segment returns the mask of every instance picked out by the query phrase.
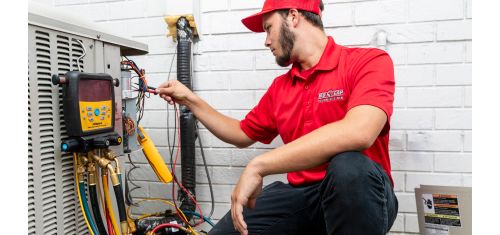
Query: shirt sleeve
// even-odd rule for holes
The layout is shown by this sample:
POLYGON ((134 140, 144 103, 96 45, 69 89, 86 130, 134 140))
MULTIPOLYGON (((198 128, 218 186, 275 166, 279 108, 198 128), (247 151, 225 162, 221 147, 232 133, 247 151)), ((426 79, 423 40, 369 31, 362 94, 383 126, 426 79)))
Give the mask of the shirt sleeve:
POLYGON ((274 138, 278 135, 277 127, 273 110, 273 103, 272 94, 274 85, 274 81, 272 86, 268 89, 259 102, 245 117, 240 123, 240 126, 243 131, 250 138, 255 141, 258 141, 262 143, 267 144, 271 143, 274 138))
POLYGON ((376 49, 370 49, 369 51, 358 58, 351 71, 351 93, 348 105, 348 110, 359 105, 371 105, 379 108, 385 112, 387 116, 387 122, 380 135, 385 135, 390 129, 389 125, 391 116, 393 111, 393 105, 395 88, 394 71, 393 63, 389 55, 384 51, 376 49))

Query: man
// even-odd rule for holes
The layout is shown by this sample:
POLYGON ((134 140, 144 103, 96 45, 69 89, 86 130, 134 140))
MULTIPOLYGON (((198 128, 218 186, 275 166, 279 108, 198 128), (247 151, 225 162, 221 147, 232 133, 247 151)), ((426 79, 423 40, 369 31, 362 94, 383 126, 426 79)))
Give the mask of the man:
POLYGON ((320 0, 266 0, 262 11, 242 20, 245 26, 255 32, 267 32, 265 46, 269 48, 280 66, 293 65, 288 72, 276 78, 255 108, 241 121, 222 115, 177 81, 169 81, 161 85, 158 90, 160 96, 170 103, 176 102, 189 107, 198 119, 217 137, 240 148, 246 147, 256 142, 269 143, 279 134, 285 145, 256 157, 248 163, 231 195, 231 209, 209 233, 212 234, 386 234, 396 218, 398 204, 393 189, 388 151, 389 121, 392 111, 394 88, 393 64, 386 52, 376 49, 348 48, 335 44, 333 37, 326 37, 321 20, 322 4, 320 0), (287 172, 288 184, 276 182, 262 189, 263 176, 287 172))

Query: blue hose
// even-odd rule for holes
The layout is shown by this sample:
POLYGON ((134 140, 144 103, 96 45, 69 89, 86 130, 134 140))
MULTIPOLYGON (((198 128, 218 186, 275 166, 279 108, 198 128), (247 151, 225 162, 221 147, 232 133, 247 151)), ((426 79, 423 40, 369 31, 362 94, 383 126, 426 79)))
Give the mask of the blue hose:
POLYGON ((197 218, 201 218, 208 223, 213 227, 214 225, 214 223, 208 218, 204 216, 203 217, 198 213, 193 211, 189 211, 185 210, 186 211, 182 211, 184 212, 182 213, 189 214, 199 217, 197 218))
POLYGON ((84 213, 85 213, 88 220, 90 226, 94 234, 95 235, 99 235, 96 225, 92 216, 89 209, 85 192, 85 187, 84 182, 79 182, 80 193, 81 201, 82 199, 82 204, 84 209, 84 213))

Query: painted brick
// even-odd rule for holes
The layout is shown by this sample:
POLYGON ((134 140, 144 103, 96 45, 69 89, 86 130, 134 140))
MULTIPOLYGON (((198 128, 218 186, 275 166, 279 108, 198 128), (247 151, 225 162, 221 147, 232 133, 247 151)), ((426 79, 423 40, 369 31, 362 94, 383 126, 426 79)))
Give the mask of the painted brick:
POLYGON ((260 51, 255 53, 255 66, 256 70, 270 69, 274 69, 275 70, 280 68, 280 66, 276 63, 275 58, 272 53, 271 53, 268 51, 264 51, 260 52, 260 51))
POLYGON ((464 177, 464 187, 472 187, 472 175, 470 174, 465 174, 464 177))
POLYGON ((408 131, 408 150, 423 151, 461 151, 462 147, 462 133, 457 131, 408 131))
POLYGON ((465 58, 465 61, 469 63, 473 62, 472 61, 472 42, 466 42, 465 45, 466 51, 465 56, 466 54, 465 58))
POLYGON ((407 173, 406 192, 414 192, 415 187, 420 187, 420 185, 431 185, 452 186, 462 186, 462 176, 458 174, 448 174, 426 173, 407 173))
POLYGON ((232 155, 230 162, 231 166, 240 166, 244 167, 254 158, 258 156, 267 152, 267 150, 255 149, 233 149, 231 152, 231 157, 232 155))
POLYGON ((173 107, 169 105, 168 104, 167 102, 158 96, 152 96, 152 97, 147 99, 144 106, 145 110, 166 110, 168 106, 171 109, 173 109, 173 107))
POLYGON ((399 65, 406 64, 408 60, 408 52, 407 45, 395 44, 391 45, 390 44, 387 48, 387 51, 393 61, 394 65, 399 65))
POLYGON ((470 87, 465 87, 465 107, 472 107, 472 87, 468 86, 470 87))
MULTIPOLYGON (((172 37, 168 37, 165 35, 161 35, 163 36, 146 37, 142 37, 134 39, 141 42, 142 42, 148 45, 149 55, 160 54, 171 54, 175 53, 176 48, 176 44, 173 40, 172 37)), ((170 67, 170 63, 167 64, 162 66, 170 67)), ((175 65, 175 60, 173 65, 174 67, 175 65)))
POLYGON ((346 28, 337 28, 326 31, 330 35, 334 35, 334 39, 336 43, 343 45, 353 46, 354 45, 368 45, 373 39, 376 32, 376 28, 372 27, 350 27, 346 28))
POLYGON ((265 40, 266 34, 262 33, 247 33, 245 34, 241 34, 231 35, 228 40, 228 44, 225 45, 225 47, 233 51, 246 50, 268 50, 269 53, 271 53, 269 49, 265 46, 265 40))
MULTIPOLYGON (((213 190, 214 198, 215 202, 221 202, 230 203, 231 201, 231 194, 233 189, 233 185, 213 185, 213 190)), ((210 190, 208 185, 197 185, 196 190, 196 192, 197 200, 210 202, 211 201, 210 190)))
POLYGON ((407 14, 408 8, 407 2, 402 0, 386 0, 384 1, 374 1, 364 2, 360 3, 355 6, 355 24, 358 25, 372 24, 395 23, 402 23, 406 21, 407 14))
POLYGON ((435 157, 435 171, 446 172, 468 172, 472 173, 472 154, 442 153, 437 153, 435 157))
POLYGON ((459 64, 457 65, 440 65, 436 66, 436 85, 472 85, 472 64, 459 64))
POLYGON ((149 0, 147 1, 140 1, 141 4, 145 4, 145 17, 165 16, 166 15, 167 7, 171 7, 169 1, 161 0, 149 0))
POLYGON ((459 42, 448 42, 446 43, 430 43, 422 44, 408 45, 408 64, 419 64, 440 63, 444 63, 463 62, 463 54, 464 50, 463 43, 459 42))
POLYGON ((394 151, 397 150, 404 150, 406 147, 406 136, 405 132, 401 131, 396 131, 392 130, 390 131, 389 140, 389 149, 394 151))
POLYGON ((416 214, 415 214, 406 214, 405 217, 405 232, 419 233, 418 218, 416 214))
POLYGON ((404 88, 400 88, 396 87, 394 97, 393 107, 396 108, 403 108, 407 106, 407 90, 404 88))
POLYGON ((208 131, 204 130, 200 130, 199 133, 200 138, 201 138, 204 145, 214 147, 224 148, 228 148, 235 147, 230 144, 226 143, 219 139, 211 133, 208 131))
POLYGON ((221 11, 227 10, 229 8, 228 1, 229 0, 215 0, 213 1, 200 1, 201 11, 202 12, 221 11))
POLYGON ((394 191, 397 192, 401 192, 405 190, 405 183, 406 179, 405 174, 404 172, 398 172, 392 171, 391 174, 392 177, 394 182, 394 191))
POLYGON ((396 197, 398 198, 398 212, 414 213, 418 212, 416 210, 416 206, 415 195, 412 193, 396 193, 396 197))
POLYGON ((139 19, 127 20, 125 24, 123 21, 120 23, 126 25, 127 32, 129 32, 130 36, 164 36, 167 34, 167 30, 168 26, 164 21, 163 17, 153 17, 149 18, 139 19), (148 28, 143 26, 148 25, 148 28))
POLYGON ((212 182, 215 184, 236 184, 240 176, 244 169, 245 168, 239 167, 213 167, 213 173, 212 182))
MULTIPOLYGON (((217 110, 222 109, 252 109, 255 104, 255 97, 254 92, 250 91, 231 91, 227 92, 211 92, 206 94, 210 95, 209 103, 217 110)), ((201 94, 201 92, 198 93, 201 94)))
MULTIPOLYGON (((214 222, 222 218, 230 210, 231 206, 229 203, 216 203, 215 205, 215 209, 213 215, 214 222)), ((199 203, 199 205, 204 212, 209 212, 210 210, 211 205, 208 203, 199 203)))
POLYGON ((239 72, 234 72, 230 74, 230 84, 231 90, 255 90, 259 89, 263 90, 267 90, 274 80, 279 74, 275 71, 271 71, 267 70, 265 71, 261 71, 239 72))
POLYGON ((434 153, 428 153, 406 152, 391 152, 390 159, 391 157, 391 166, 392 170, 407 171, 433 171, 434 153))
POLYGON ((433 41, 435 38, 436 31, 433 23, 417 23, 415 24, 394 24, 381 26, 377 26, 383 29, 388 33, 387 40, 391 43, 403 43, 422 42, 426 42, 433 41))
POLYGON ((464 7, 463 0, 442 0, 438 1, 428 0, 409 0, 409 21, 423 21, 442 20, 459 19, 463 18, 464 14, 464 7))
MULTIPOLYGON (((404 232, 404 214, 398 214, 392 226, 390 231, 393 232, 404 232)), ((389 234, 391 234, 390 232, 389 234)))
POLYGON ((330 27, 349 26, 353 24, 353 12, 352 5, 350 4, 326 4, 325 6, 324 4, 324 9, 322 19, 324 27, 326 28, 330 27))
POLYGON ((241 19, 242 19, 250 15, 255 14, 255 10, 245 11, 223 12, 217 13, 218 14, 211 13, 207 23, 209 28, 207 33, 216 34, 239 33, 243 33, 243 32, 247 33, 250 31, 241 23, 241 19))
POLYGON ((432 129, 434 126, 434 112, 430 109, 394 109, 393 115, 391 118, 391 129, 395 130, 402 129, 432 129))
POLYGON ((463 98, 464 94, 463 88, 457 87, 437 87, 432 88, 408 88, 408 107, 462 107, 464 100, 463 98))
POLYGON ((465 129, 469 130, 472 129, 472 109, 443 109, 441 110, 436 110, 436 129, 465 129))
POLYGON ((217 70, 252 70, 254 66, 254 55, 246 52, 234 52, 228 53, 225 52, 221 53, 210 53, 210 67, 212 71, 217 70))
POLYGON ((132 19, 144 17, 144 15, 146 8, 146 3, 145 5, 142 1, 134 0, 133 1, 119 2, 108 3, 108 11, 109 11, 108 15, 110 20, 132 19))
POLYGON ((433 66, 424 65, 426 66, 395 66, 395 74, 396 86, 400 87, 413 86, 430 86, 434 84, 434 70, 433 66))
POLYGON ((237 9, 254 9, 259 10, 262 8, 264 1, 262 0, 256 0, 252 1, 244 0, 229 0, 230 2, 230 6, 232 10, 237 9))
POLYGON ((193 12, 193 1, 191 0, 185 0, 181 1, 175 0, 167 0, 166 4, 165 15, 179 15, 192 14, 193 12))
POLYGON ((472 131, 465 131, 464 134, 464 151, 469 152, 473 151, 472 150, 472 131))
POLYGON ((206 55, 198 55, 194 56, 193 60, 194 62, 193 67, 194 65, 194 71, 197 72, 208 71, 210 67, 210 59, 209 55, 205 54, 206 55))
POLYGON ((228 51, 229 49, 228 45, 231 44, 229 40, 230 36, 226 35, 210 35, 208 36, 204 36, 202 41, 201 39, 199 46, 201 52, 205 52, 224 51, 228 51))
MULTIPOLYGON (((231 161, 232 155, 231 149, 223 148, 225 149, 214 148, 210 148, 206 146, 204 146, 205 159, 208 165, 213 166, 226 166, 230 164, 227 164, 231 161)), ((199 165, 203 164, 203 162, 200 148, 197 148, 195 153, 196 157, 196 163, 199 165)))
POLYGON ((195 77, 193 80, 193 86, 194 90, 198 91, 217 90, 229 90, 230 86, 230 82, 231 76, 230 72, 226 71, 221 71, 223 72, 201 72, 195 73, 195 77))
POLYGON ((452 21, 448 22, 439 22, 437 25, 437 40, 439 41, 450 40, 471 40, 472 38, 472 22, 470 21, 452 21))
POLYGON ((100 4, 98 5, 63 5, 59 8, 62 9, 68 12, 73 12, 82 18, 87 20, 90 21, 101 21, 108 20, 108 6, 104 4, 100 4))
POLYGON ((472 0, 466 0, 466 17, 470 19, 471 17, 472 19, 472 0))

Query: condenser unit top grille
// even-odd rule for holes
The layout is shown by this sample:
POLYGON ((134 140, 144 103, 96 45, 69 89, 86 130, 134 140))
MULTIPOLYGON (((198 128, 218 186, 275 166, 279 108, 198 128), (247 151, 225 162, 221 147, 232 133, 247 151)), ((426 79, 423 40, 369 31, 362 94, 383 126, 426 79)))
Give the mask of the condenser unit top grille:
POLYGON ((148 53, 148 45, 123 37, 115 35, 108 30, 97 24, 83 20, 66 12, 55 9, 29 0, 28 23, 30 25, 34 25, 63 32, 81 36, 117 45, 120 47, 121 55, 143 55, 148 53))

